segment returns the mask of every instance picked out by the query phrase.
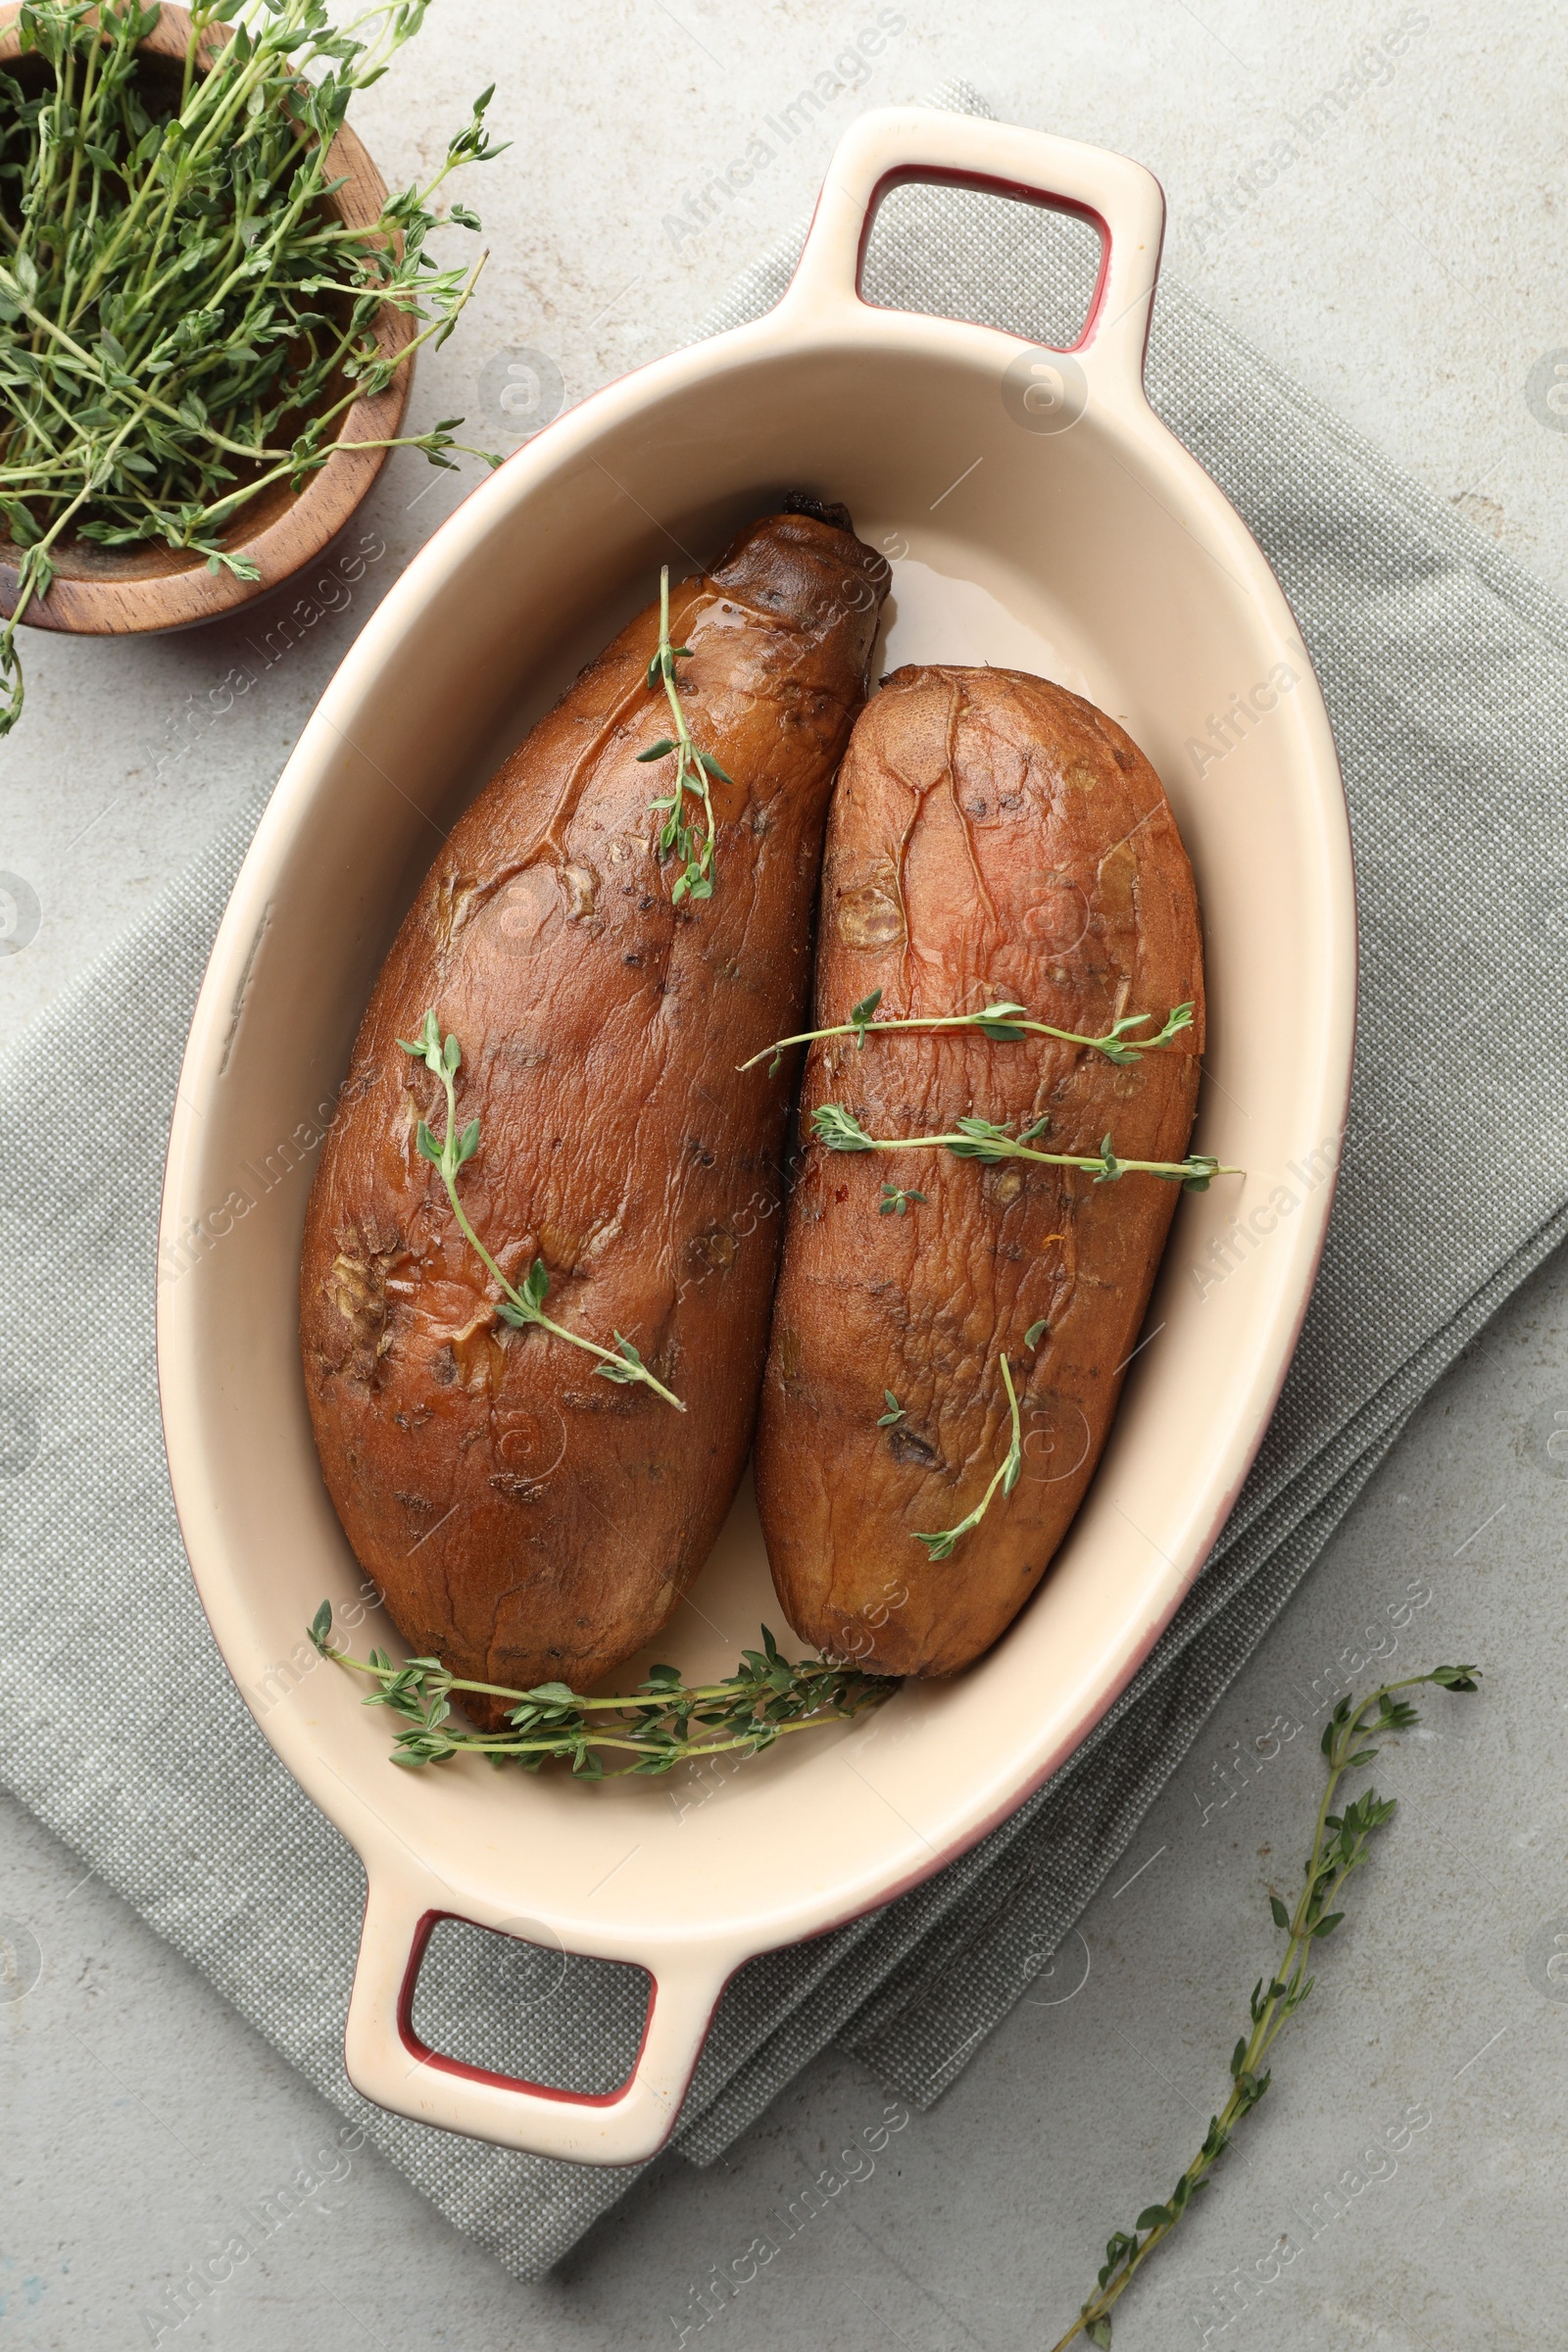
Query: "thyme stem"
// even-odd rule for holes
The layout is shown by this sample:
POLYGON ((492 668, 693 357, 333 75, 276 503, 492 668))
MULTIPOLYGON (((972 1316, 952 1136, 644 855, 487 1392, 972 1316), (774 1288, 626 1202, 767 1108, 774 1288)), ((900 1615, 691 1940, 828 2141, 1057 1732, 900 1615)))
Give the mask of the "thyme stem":
POLYGON ((446 1099, 445 1132, 438 1143, 426 1119, 419 1121, 416 1139, 419 1155, 438 1168, 456 1223, 504 1295, 498 1314, 516 1329, 536 1325, 600 1359, 597 1375, 620 1384, 642 1383, 679 1411, 686 1412, 685 1404, 645 1365, 633 1344, 616 1331, 613 1350, 567 1329, 544 1312, 543 1303, 550 1285, 543 1259, 535 1257, 521 1291, 513 1284, 474 1230, 457 1190, 457 1174, 479 1148, 479 1121, 473 1118, 459 1135, 454 1078, 461 1065, 461 1050, 455 1036, 447 1035, 444 1045, 434 1008, 426 1012, 418 1040, 397 1040, 403 1051, 422 1062, 440 1079, 446 1099))
POLYGON ((1010 1495, 1020 1474, 1022 1453, 1020 1410, 1007 1357, 1004 1352, 1001 1358, 1001 1367, 1010 1414, 1011 1431, 1007 1453, 994 1474, 978 1505, 954 1528, 934 1534, 916 1533, 913 1539, 927 1546, 929 1560, 933 1562, 949 1558, 960 1539, 978 1525, 988 1508, 1000 1484, 1004 1496, 1010 1495))
POLYGON ((662 566, 660 640, 646 676, 651 691, 662 684, 676 731, 636 756, 644 763, 674 756, 675 765, 667 796, 654 799, 650 808, 664 817, 657 838, 661 859, 673 855, 685 861, 671 889, 671 902, 678 905, 685 896, 699 901, 712 896, 716 830, 710 779, 734 782, 714 758, 696 745, 679 694, 674 662, 690 655, 689 647, 672 645, 669 614, 669 568, 662 566), (704 819, 701 833, 691 820, 687 795, 698 801, 704 819))
POLYGON ((1203 2188, 1239 2123, 1267 2092, 1272 2075, 1257 2070, 1288 2020, 1309 1995, 1316 1978, 1302 1974, 1313 1943, 1333 1934, 1345 1914, 1330 1908, 1347 1880, 1365 1861, 1368 1841, 1395 1815, 1396 1799, 1380 1799, 1370 1787, 1339 1815, 1329 1810, 1344 1775, 1372 1763, 1380 1751, 1362 1741, 1412 1729, 1419 1719, 1415 1708, 1396 1694, 1426 1684, 1465 1693, 1477 1690, 1479 1668, 1455 1665, 1383 1684, 1357 1702, 1347 1696, 1336 1707, 1320 1742, 1329 1766, 1302 1886, 1294 1913, 1273 1893, 1269 1902, 1275 1925, 1288 1936, 1284 1956, 1266 1983, 1260 1978, 1250 1998, 1250 2031, 1238 2041, 1229 2063, 1233 2088, 1167 2201, 1145 2208, 1130 2231, 1116 2230, 1108 2242, 1097 2288, 1051 2352, 1062 2352, 1081 2335, 1099 2348, 1111 2345, 1111 2310, 1151 2255, 1173 2232, 1194 2196, 1203 2188))
POLYGON ((1025 1006, 1007 1000, 997 1000, 969 1012, 937 1016, 903 1016, 875 1019, 883 992, 879 988, 858 1004, 845 1022, 779 1039, 737 1067, 744 1073, 769 1054, 775 1056, 768 1074, 772 1075, 785 1049, 838 1036, 853 1036, 861 1051, 867 1035, 884 1036, 913 1031, 976 1030, 996 1042, 1014 1042, 1031 1033, 1094 1050, 1116 1064, 1133 1064, 1145 1054, 1160 1050, 1193 1025, 1194 1004, 1190 1002, 1172 1008, 1158 1034, 1142 1040, 1126 1034, 1154 1018, 1150 1014, 1121 1015, 1102 1037, 1073 1033, 1028 1016, 1025 1006))
POLYGON ((1130 1173, 1145 1173, 1202 1192, 1215 1174, 1245 1173, 1204 1154, 1193 1154, 1181 1162, 1118 1159, 1108 1133, 1098 1155, 1048 1152, 1033 1148, 1030 1140, 1050 1123, 1044 1117, 1025 1129, 1017 1139, 1008 1135, 1004 1125, 978 1117, 959 1118, 956 1132, 911 1137, 874 1138, 865 1132, 853 1112, 836 1103, 825 1103, 814 1112, 812 1122, 817 1138, 831 1150, 843 1152, 895 1152, 945 1147, 956 1156, 978 1159, 988 1164, 1017 1158, 1093 1173, 1096 1182, 1115 1181, 1130 1173))
POLYGON ((589 1697, 559 1682, 521 1690, 451 1675, 437 1658, 416 1658, 399 1665, 377 1648, 363 1660, 331 1644, 332 1607, 324 1601, 308 1631, 320 1655, 376 1685, 364 1703, 388 1706, 400 1718, 392 1761, 415 1768, 471 1752, 535 1771, 552 1758, 569 1761, 574 1772, 589 1778, 662 1775, 680 1763, 728 1752, 759 1752, 785 1736, 849 1720, 892 1694, 898 1682, 818 1657, 787 1661, 764 1626, 761 1650, 745 1650, 736 1674, 719 1683, 687 1687, 673 1667, 656 1665, 635 1693, 589 1697), (451 1695, 466 1691, 512 1700, 506 1732, 481 1734, 450 1729, 451 1695), (636 1759, 607 1775, 600 1758, 604 1750, 636 1759))

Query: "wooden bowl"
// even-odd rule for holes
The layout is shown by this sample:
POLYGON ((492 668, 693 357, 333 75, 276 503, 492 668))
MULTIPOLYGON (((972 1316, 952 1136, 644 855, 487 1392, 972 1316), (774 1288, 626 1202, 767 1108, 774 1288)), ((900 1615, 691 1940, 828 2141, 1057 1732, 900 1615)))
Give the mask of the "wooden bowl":
MULTIPOLYGON (((46 599, 29 603, 24 622, 43 628, 89 634, 162 632, 208 620, 263 595, 314 561, 349 520, 380 469, 386 450, 341 448, 295 492, 284 482, 270 485, 239 512, 222 541, 226 549, 247 554, 261 575, 253 580, 208 569, 205 556, 153 543, 115 550, 68 534, 53 551, 58 575, 46 599)), ((370 226, 380 215, 388 191, 361 141, 345 126, 332 143, 329 175, 346 181, 326 203, 350 226, 370 226)), ((359 399, 340 420, 339 437, 345 443, 391 438, 400 428, 412 379, 411 359, 381 394, 359 399)), ((182 60, 191 28, 190 15, 166 0, 156 28, 141 45, 142 53, 182 60)), ((413 338, 415 320, 390 305, 380 312, 375 336, 381 355, 394 360, 413 338)), ((17 603, 22 553, 8 537, 0 533, 0 613, 10 615, 17 603)), ((21 0, 0 4, 0 65, 8 65, 22 54, 16 25, 21 0)), ((198 56, 208 66, 231 33, 219 23, 204 37, 198 56)))

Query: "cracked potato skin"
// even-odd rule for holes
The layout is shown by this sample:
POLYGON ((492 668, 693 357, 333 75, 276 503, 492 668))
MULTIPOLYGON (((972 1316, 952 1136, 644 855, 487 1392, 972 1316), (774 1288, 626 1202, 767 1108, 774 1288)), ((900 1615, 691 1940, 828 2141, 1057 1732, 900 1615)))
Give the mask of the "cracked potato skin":
MULTIPOLYGON (((351 1544, 408 1642, 462 1676, 522 1689, 552 1679, 585 1690, 659 1632, 708 1555, 733 1498, 752 1435, 775 1267, 787 1089, 739 1076, 736 1064, 802 1020, 809 978, 809 934, 828 794, 862 694, 888 566, 847 527, 796 512, 751 525, 712 571, 671 592, 671 640, 692 648, 678 680, 693 734, 736 782, 712 784, 717 832, 713 897, 673 906, 649 806, 673 764, 635 757, 668 733, 668 705, 645 680, 660 629, 657 603, 634 619, 514 754, 455 828, 405 920, 368 1008, 309 1203, 301 1281, 301 1340, 310 1408, 325 1481, 351 1544), (595 1376, 595 1358, 547 1333, 499 1323, 494 1286, 454 1221, 438 1172, 416 1153, 417 1120, 444 1130, 440 1083, 397 1045, 417 1035, 427 1006, 461 1043, 458 1122, 480 1119, 481 1145, 458 1181, 472 1225, 514 1284, 543 1257, 552 1318, 607 1347, 619 1330, 689 1409, 595 1376)), ((501 1705, 476 1698, 466 1711, 495 1726, 501 1705)))
POLYGON ((1119 1156, 1179 1161, 1189 1146, 1203 1044, 1201 943, 1192 871, 1156 773, 1120 727, 1085 700, 1026 672, 912 666, 888 679, 858 722, 830 810, 819 920, 813 1025, 832 1026, 880 987, 878 1017, 949 1014, 1005 995, 1048 1023, 1094 1037, 1121 1014, 1195 1004, 1192 1029, 1130 1067, 1045 1038, 994 1043, 975 1033, 819 1041, 808 1049, 801 1105, 802 1170, 790 1199, 758 1437, 757 1492, 774 1581, 789 1622, 800 1637, 887 1675, 944 1675, 968 1665, 999 1639, 1043 1576, 1096 1469, 1179 1195, 1176 1185, 1140 1174, 1098 1185, 1086 1174, 1012 1160, 990 1166, 937 1150, 908 1153, 832 1152, 811 1136, 811 1113, 826 1101, 847 1105, 872 1137, 944 1133, 970 1113, 1020 1126, 1049 1112, 1039 1149, 1094 1154, 1108 1130, 1119 1156), (999 1357, 1006 1352, 1020 1398, 1023 1474, 945 1560, 931 1560, 914 1535, 954 1528, 980 1500, 1011 1439, 999 1357), (927 1194, 904 1215, 878 1213, 884 1181, 927 1194), (905 1410, 884 1429, 885 1389, 905 1410), (1048 1332, 1031 1351, 1024 1334, 1042 1318, 1048 1332))

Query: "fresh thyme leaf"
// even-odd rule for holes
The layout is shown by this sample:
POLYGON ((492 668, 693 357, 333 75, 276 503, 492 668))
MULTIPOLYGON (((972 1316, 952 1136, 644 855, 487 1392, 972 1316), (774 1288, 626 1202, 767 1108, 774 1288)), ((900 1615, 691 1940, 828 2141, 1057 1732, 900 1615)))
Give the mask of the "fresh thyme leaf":
POLYGON ((645 1369, 639 1352, 630 1341, 626 1340, 617 1330, 615 1334, 616 1355, 620 1360, 606 1361, 596 1367, 596 1375, 614 1383, 631 1384, 645 1377, 645 1369))
POLYGON ((883 1182, 878 1212, 885 1215, 897 1213, 901 1217, 906 1214, 910 1202, 925 1204, 928 1197, 918 1190, 900 1187, 890 1182, 883 1182))
POLYGON ((853 1007, 849 1019, 848 1028, 855 1036, 858 1050, 863 1050, 865 1031, 872 1021, 881 1001, 883 992, 880 987, 871 992, 853 1007))
POLYGON ((817 1137, 833 1151, 869 1151, 878 1148, 865 1133, 852 1112, 838 1104, 825 1103, 813 1113, 812 1125, 817 1137))
POLYGON ((995 1164, 1009 1154, 1013 1145, 1004 1126, 979 1116, 964 1116, 957 1120, 958 1136, 949 1140, 949 1147, 956 1156, 977 1158, 988 1164, 995 1164))
POLYGON ((1384 1731, 1396 1714, 1400 1730, 1414 1727, 1416 1709, 1396 1693, 1427 1684, 1458 1692, 1475 1692, 1479 1671, 1474 1665, 1441 1668, 1380 1687, 1358 1701, 1347 1698, 1337 1705, 1322 1741, 1329 1769, 1300 1893, 1293 1912, 1272 1892, 1269 1907, 1275 1927, 1288 1937, 1285 1954, 1266 1984, 1259 1978, 1249 2000, 1250 2031, 1239 2039, 1230 2058, 1231 2092, 1167 2201, 1144 2208, 1130 2231, 1115 2231, 1106 2246, 1106 2263, 1098 2272, 1098 2287, 1051 2352, 1063 2352, 1081 2335, 1094 2344, 1109 2344, 1112 2308, 1150 2256, 1168 2237, 1229 2145, 1235 2127, 1269 2089, 1272 2070, 1257 2070, 1284 2025, 1311 1992, 1315 1980, 1303 1974, 1305 1956, 1313 1943, 1330 1936, 1346 1914, 1325 1907, 1366 1859, 1368 1839, 1394 1816, 1396 1802, 1379 1798, 1370 1788, 1337 1816, 1329 1810, 1343 1776, 1364 1764, 1369 1753, 1358 1744, 1369 1731, 1384 1731))
POLYGON ((502 1294, 495 1310, 499 1319, 519 1330, 535 1324, 600 1359, 596 1369, 613 1382, 643 1384, 678 1410, 685 1411, 685 1404, 644 1364, 636 1348, 617 1330, 613 1350, 565 1328, 543 1311, 551 1282, 544 1258, 534 1257, 520 1291, 508 1279, 471 1225, 457 1190, 457 1174, 479 1148, 480 1124, 475 1117, 458 1134, 455 1079, 463 1061, 458 1039, 448 1034, 443 1045, 439 1021, 433 1008, 426 1012, 418 1040, 397 1039, 402 1050, 424 1064, 440 1082, 444 1092, 446 1114, 443 1138, 438 1143, 427 1121, 421 1118, 416 1129, 416 1153, 439 1168, 454 1218, 502 1294))
MULTIPOLYGON (((18 721, 24 692, 15 629, 54 584, 53 550, 69 530, 102 546, 162 545, 205 558, 210 568, 253 580, 257 564, 223 543, 251 501, 284 481, 296 487, 334 454, 344 417, 361 395, 383 389, 421 343, 444 340, 470 296, 479 268, 441 268, 426 243, 440 223, 430 202, 452 170, 502 153, 484 134, 485 92, 429 181, 388 198, 377 220, 353 229, 326 209, 342 178, 328 173, 327 157, 355 92, 369 86, 423 21, 423 0, 372 0, 348 32, 332 28, 320 0, 197 0, 177 97, 144 74, 137 47, 158 22, 157 7, 82 7, 77 0, 30 0, 18 19, 23 46, 48 68, 40 94, 0 71, 0 175, 6 182, 0 256, 0 516, 23 562, 15 611, 0 628, 0 735, 18 721), (380 354, 375 329, 387 308, 422 322, 396 362, 380 354), (226 23, 235 29, 205 70, 197 61, 200 36, 226 23)), ((354 447, 411 446, 448 466, 455 418, 424 432, 354 447)), ((458 206, 449 217, 473 229, 477 217, 458 206)))
POLYGON ((904 1410, 894 1393, 889 1389, 884 1389, 884 1396, 888 1410, 877 1419, 876 1427, 881 1428, 890 1427, 896 1424, 905 1417, 904 1410))
POLYGON ((567 1762, 577 1777, 660 1776, 683 1762, 727 1752, 758 1753, 788 1734, 850 1719, 893 1694, 899 1682, 819 1657, 786 1660, 767 1627, 762 1628, 763 1650, 745 1650, 738 1671, 718 1684, 688 1688, 672 1666, 655 1665, 634 1693, 601 1697, 579 1695, 562 1682, 522 1691, 452 1676, 436 1658, 416 1658, 397 1666, 378 1648, 363 1660, 330 1645, 331 1605, 323 1602, 309 1630, 321 1654, 375 1683, 363 1703, 386 1707, 404 1722, 394 1735, 392 1762, 416 1768, 470 1752, 536 1771, 552 1759, 567 1762), (465 1690, 514 1701, 503 1732, 485 1734, 451 1728, 451 1695, 465 1690), (601 1750, 632 1758, 607 1772, 601 1750))
POLYGON ((896 1016, 874 1021, 883 993, 880 988, 853 1007, 846 1021, 776 1041, 738 1067, 745 1072, 771 1053, 770 1076, 778 1069, 782 1048, 839 1036, 854 1036, 858 1049, 862 1048, 868 1029, 883 1037, 919 1032, 973 1030, 996 1042, 1017 1042, 1027 1035, 1039 1035, 1091 1050, 1119 1065, 1133 1064, 1148 1054, 1163 1049, 1192 1024, 1195 1005, 1191 1003, 1172 1008, 1157 1035, 1142 1040, 1129 1037, 1127 1032, 1147 1024, 1153 1016, 1147 1014, 1121 1015, 1106 1034, 1097 1037, 1071 1032, 1029 1018, 1025 1005, 1001 997, 970 1012, 932 1016, 896 1016))
POLYGON ((1031 1349, 1035 1348, 1048 1328, 1046 1319, 1042 1318, 1029 1325, 1025 1335, 1025 1346, 1031 1349))

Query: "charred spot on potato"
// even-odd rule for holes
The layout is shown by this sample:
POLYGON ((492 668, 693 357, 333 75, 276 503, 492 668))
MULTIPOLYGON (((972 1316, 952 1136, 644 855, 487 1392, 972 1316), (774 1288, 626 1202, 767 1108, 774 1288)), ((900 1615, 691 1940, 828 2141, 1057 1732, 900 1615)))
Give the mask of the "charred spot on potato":
POLYGON ((548 1479, 513 1472, 500 1472, 489 1477, 488 1484, 492 1489, 514 1499, 529 1501, 537 1499, 547 1491, 548 1479))
POLYGON ((685 1147, 690 1157, 700 1165, 706 1167, 712 1167, 715 1163, 715 1155, 699 1138, 687 1137, 685 1147))
POLYGON ((941 1456, 937 1447, 916 1430, 902 1422, 893 1426, 887 1433, 889 1448, 900 1464, 932 1468, 941 1465, 941 1456))
POLYGON ((805 491, 790 491, 782 498, 779 511, 786 515, 808 515, 853 537, 855 526, 850 511, 842 502, 823 501, 805 491))
POLYGON ((429 1512, 434 1507, 428 1498, 420 1494, 403 1490, 394 1490, 394 1498, 406 1507, 422 1512, 429 1512))

